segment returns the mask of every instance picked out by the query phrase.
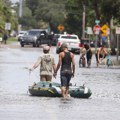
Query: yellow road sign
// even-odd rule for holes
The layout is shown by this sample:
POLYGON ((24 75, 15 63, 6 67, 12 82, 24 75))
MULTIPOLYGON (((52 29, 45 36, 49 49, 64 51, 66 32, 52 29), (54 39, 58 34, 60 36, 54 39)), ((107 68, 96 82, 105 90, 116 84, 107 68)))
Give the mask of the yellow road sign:
POLYGON ((108 36, 108 32, 106 32, 110 29, 109 28, 105 23, 101 28, 102 34, 102 36, 108 36))
POLYGON ((59 31, 63 31, 64 30, 64 26, 62 25, 60 25, 57 27, 59 31))

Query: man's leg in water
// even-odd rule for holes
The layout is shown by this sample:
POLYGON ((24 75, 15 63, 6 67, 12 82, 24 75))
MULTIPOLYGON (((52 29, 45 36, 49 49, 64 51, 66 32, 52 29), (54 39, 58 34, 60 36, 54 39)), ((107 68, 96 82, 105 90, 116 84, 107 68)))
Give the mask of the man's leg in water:
POLYGON ((67 99, 69 92, 69 87, 66 87, 65 95, 67 99))
POLYGON ((65 82, 67 82, 66 87, 66 92, 65 90, 66 98, 70 96, 68 96, 69 94, 69 88, 70 82, 72 75, 71 74, 67 74, 66 77, 67 81, 65 82))
POLYGON ((66 98, 66 87, 62 86, 61 90, 63 98, 66 98))
POLYGON ((66 97, 66 88, 68 84, 67 77, 66 75, 61 75, 61 84, 62 88, 61 89, 62 95, 65 99, 66 97))

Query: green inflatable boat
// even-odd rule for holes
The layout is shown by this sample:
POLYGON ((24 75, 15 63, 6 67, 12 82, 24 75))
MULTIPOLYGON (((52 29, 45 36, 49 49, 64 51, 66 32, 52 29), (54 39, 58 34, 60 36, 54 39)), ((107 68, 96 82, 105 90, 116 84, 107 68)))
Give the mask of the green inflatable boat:
MULTIPOLYGON (((29 90, 30 95, 34 96, 49 97, 62 97, 61 92, 61 85, 59 83, 51 82, 40 82, 36 83, 28 88, 29 90)), ((71 85, 70 85, 69 89, 69 93, 71 97, 80 98, 88 98, 90 97, 92 93, 90 89, 84 86, 79 86, 73 85, 75 86, 71 85)))

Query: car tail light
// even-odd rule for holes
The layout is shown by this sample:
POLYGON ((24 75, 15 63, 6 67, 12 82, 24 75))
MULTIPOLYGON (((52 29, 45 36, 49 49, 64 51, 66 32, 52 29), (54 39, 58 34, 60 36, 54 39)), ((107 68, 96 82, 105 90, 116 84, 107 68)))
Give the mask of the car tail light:
POLYGON ((80 43, 77 45, 80 47, 82 47, 82 44, 80 43))
POLYGON ((61 46, 61 42, 56 43, 59 45, 57 46, 61 46))

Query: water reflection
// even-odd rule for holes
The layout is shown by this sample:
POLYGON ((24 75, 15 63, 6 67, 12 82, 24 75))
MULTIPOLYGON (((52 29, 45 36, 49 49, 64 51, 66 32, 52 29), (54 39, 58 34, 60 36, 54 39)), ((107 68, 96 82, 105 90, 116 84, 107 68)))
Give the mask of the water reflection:
MULTIPOLYGON (((80 85, 84 84, 91 89, 92 93, 91 98, 87 99, 70 98, 66 100, 67 99, 59 98, 42 97, 30 96, 28 93, 28 86, 35 82, 39 81, 39 69, 33 71, 29 77, 29 71, 24 68, 32 65, 36 60, 42 51, 39 51, 42 49, 32 49, 26 48, 28 49, 6 49, 0 50, 0 106, 0 112, 1 120, 35 120, 61 120, 65 120, 67 119, 72 120, 76 120, 80 119, 83 120, 99 120, 103 119, 108 120, 114 120, 113 119, 119 120, 120 106, 120 70, 118 69, 108 69, 103 67, 101 68, 95 68, 95 58, 93 58, 92 68, 89 69, 85 68, 80 68, 76 64, 76 76, 71 80, 72 84, 80 85)), ((57 63, 58 57, 53 47, 52 53, 55 57, 55 60, 57 63)), ((60 82, 59 73, 58 74, 57 79, 52 80, 55 82, 60 82)), ((75 55, 75 62, 78 63, 79 57, 78 55, 75 55)))

